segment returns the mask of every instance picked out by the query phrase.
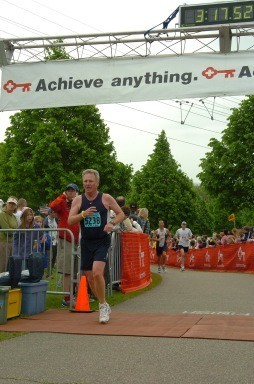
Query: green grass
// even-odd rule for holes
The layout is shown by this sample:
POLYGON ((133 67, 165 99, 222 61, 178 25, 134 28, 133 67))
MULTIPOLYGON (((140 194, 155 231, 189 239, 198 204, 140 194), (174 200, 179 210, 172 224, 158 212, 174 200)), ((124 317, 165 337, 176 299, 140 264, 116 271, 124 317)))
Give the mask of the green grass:
MULTIPOLYGON (((114 306, 123 302, 129 300, 138 296, 154 288, 160 284, 163 278, 159 275, 151 272, 152 282, 147 287, 140 290, 125 294, 124 294, 119 291, 114 291, 111 297, 107 297, 107 302, 111 305, 109 306, 114 306)), ((61 308, 61 303, 63 299, 62 295, 51 294, 47 294, 46 299, 46 309, 52 309, 61 308)), ((0 341, 7 340, 14 337, 21 336, 25 334, 24 332, 0 332, 0 341)), ((98 302, 96 299, 95 302, 90 303, 91 310, 98 310, 98 302)), ((11 321, 11 319, 7 321, 11 321)))
MULTIPOLYGON (((152 281, 146 288, 126 294, 124 294, 119 291, 114 291, 113 289, 113 294, 111 297, 107 297, 107 302, 111 305, 109 306, 114 306, 120 303, 125 301, 136 297, 152 289, 161 283, 162 279, 163 278, 159 275, 154 273, 151 273, 152 281)), ((61 304, 63 299, 62 295, 51 294, 47 294, 46 303, 46 309, 52 309, 61 308, 61 304)), ((98 303, 96 299, 95 302, 90 303, 90 306, 91 310, 99 309, 98 308, 98 303)))
POLYGON ((0 332, 0 342, 6 340, 17 337, 21 336, 25 334, 24 332, 0 332))
MULTIPOLYGON (((111 305, 109 306, 114 306, 118 304, 128 300, 136 297, 154 288, 160 284, 162 280, 162 279, 161 275, 155 273, 151 273, 152 281, 147 287, 140 290, 124 294, 119 291, 113 291, 113 295, 112 296, 107 298, 107 302, 111 305)), ((97 305, 96 309, 97 307, 98 309, 98 304, 96 303, 91 303, 97 305)))

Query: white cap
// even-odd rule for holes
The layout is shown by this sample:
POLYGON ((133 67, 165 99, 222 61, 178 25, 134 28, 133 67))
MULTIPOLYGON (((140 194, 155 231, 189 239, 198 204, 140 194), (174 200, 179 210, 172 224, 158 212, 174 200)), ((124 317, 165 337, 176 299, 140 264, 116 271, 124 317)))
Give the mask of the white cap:
POLYGON ((17 205, 17 200, 15 198, 11 197, 9 197, 6 203, 13 203, 17 205))

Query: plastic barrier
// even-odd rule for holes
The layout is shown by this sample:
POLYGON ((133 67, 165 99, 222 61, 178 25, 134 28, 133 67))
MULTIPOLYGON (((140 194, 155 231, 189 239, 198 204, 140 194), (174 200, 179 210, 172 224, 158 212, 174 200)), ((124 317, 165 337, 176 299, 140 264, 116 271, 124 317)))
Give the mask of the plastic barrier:
POLYGON ((24 315, 32 315, 40 313, 44 311, 45 311, 46 305, 46 294, 48 282, 42 280, 42 281, 35 283, 19 283, 19 287, 21 288, 22 295, 21 314, 24 315))
POLYGON ((7 310, 8 302, 9 290, 12 288, 9 286, 0 286, 0 324, 3 324, 7 322, 7 310))
MULTIPOLYGON (((254 273, 254 242, 247 242, 243 243, 197 249, 189 249, 185 263, 185 267, 189 269, 200 270, 225 271, 237 271, 254 273)), ((181 262, 179 252, 174 250, 168 250, 166 265, 174 267, 180 267, 181 262)), ((150 247, 150 263, 157 263, 156 251, 150 247)))
POLYGON ((148 235, 141 233, 131 233, 126 232, 121 235, 121 262, 122 260, 121 269, 121 292, 126 293, 138 290, 147 286, 151 283, 150 262, 150 256, 149 239, 148 235))

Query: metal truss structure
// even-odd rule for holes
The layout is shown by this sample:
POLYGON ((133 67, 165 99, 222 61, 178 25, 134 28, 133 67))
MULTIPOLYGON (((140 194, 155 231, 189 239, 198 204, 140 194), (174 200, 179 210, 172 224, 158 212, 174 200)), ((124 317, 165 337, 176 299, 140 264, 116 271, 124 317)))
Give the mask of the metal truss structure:
POLYGON ((0 66, 22 63, 45 61, 49 49, 53 47, 63 48, 69 59, 95 59, 107 58, 109 59, 140 56, 144 57, 162 55, 174 55, 195 54, 208 52, 215 53, 224 53, 254 50, 254 23, 245 23, 240 25, 232 24, 227 24, 202 27, 182 28, 165 29, 151 30, 146 32, 142 31, 107 33, 96 34, 35 37, 4 39, 0 39, 0 66))

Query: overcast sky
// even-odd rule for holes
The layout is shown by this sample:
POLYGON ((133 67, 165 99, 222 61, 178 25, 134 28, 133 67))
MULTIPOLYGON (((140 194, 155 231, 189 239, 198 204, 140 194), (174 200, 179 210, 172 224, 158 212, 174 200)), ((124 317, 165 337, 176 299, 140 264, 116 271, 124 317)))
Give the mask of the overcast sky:
MULTIPOLYGON (((202 101, 197 99, 177 101, 175 100, 104 105, 99 106, 102 118, 110 129, 110 136, 116 149, 118 160, 128 164, 132 163, 135 171, 139 170, 146 162, 149 155, 153 152, 155 141, 162 130, 166 131, 172 154, 183 170, 194 182, 198 182, 197 175, 200 171, 200 160, 209 150, 208 145, 210 138, 214 137, 220 140, 222 131, 227 125, 227 119, 233 108, 237 107, 243 97, 224 97, 222 98, 209 98, 202 101)), ((29 0, 0 0, 1 7, 0 22, 0 38, 74 34, 105 33, 127 31, 145 31, 156 26, 162 27, 162 23, 181 3, 174 0, 154 2, 131 0, 124 2, 117 0, 75 1, 57 0, 53 1, 45 0, 41 1, 29 0)), ((0 141, 3 141, 6 128, 9 124, 9 116, 15 112, 1 112, 0 117, 0 141)), ((178 20, 178 16, 170 23, 169 28, 174 28, 178 20)), ((188 2, 194 4, 204 3, 203 1, 198 0, 188 2)))

